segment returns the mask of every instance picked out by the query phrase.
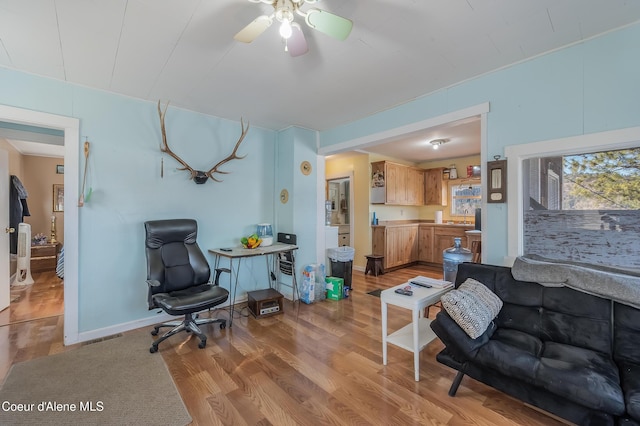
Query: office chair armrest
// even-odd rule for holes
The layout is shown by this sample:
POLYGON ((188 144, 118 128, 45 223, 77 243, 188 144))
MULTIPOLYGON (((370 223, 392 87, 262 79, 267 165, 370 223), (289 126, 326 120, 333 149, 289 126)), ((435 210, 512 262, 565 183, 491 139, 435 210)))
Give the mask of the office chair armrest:
POLYGON ((228 268, 217 268, 216 267, 215 272, 214 286, 219 286, 219 279, 221 274, 224 273, 231 273, 231 270, 228 268))
POLYGON ((147 283, 149 287, 157 287, 161 286, 161 283, 157 280, 149 279, 151 280, 146 280, 147 283))

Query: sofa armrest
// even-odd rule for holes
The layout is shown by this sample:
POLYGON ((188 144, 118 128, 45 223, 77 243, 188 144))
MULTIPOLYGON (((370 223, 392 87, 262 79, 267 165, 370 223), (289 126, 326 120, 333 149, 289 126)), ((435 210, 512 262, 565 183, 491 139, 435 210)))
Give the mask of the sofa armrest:
POLYGON ((492 322, 484 333, 475 339, 471 339, 459 325, 443 310, 438 313, 434 321, 431 322, 430 326, 435 333, 445 345, 454 358, 461 362, 475 358, 478 350, 489 341, 496 329, 494 322, 492 322))

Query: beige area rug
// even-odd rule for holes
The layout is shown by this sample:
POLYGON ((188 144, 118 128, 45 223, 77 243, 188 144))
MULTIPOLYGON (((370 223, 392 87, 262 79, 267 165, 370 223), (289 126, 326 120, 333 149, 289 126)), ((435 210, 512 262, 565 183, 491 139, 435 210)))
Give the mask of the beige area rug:
POLYGON ((153 339, 146 331, 131 334, 91 344, 66 352, 15 364, 10 370, 0 391, 0 425, 161 425, 182 426, 190 423, 191 419, 160 354, 149 354, 149 347, 153 339))

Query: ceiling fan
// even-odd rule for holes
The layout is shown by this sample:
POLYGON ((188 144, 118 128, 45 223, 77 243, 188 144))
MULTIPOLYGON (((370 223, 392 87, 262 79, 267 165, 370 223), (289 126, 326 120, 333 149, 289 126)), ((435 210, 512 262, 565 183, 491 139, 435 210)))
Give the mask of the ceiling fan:
POLYGON ((249 44, 273 24, 274 19, 280 23, 279 33, 285 44, 285 51, 289 52, 291 56, 299 56, 307 53, 308 47, 304 34, 299 24, 294 21, 295 14, 302 16, 308 26, 340 40, 345 40, 351 31, 353 24, 351 20, 339 16, 320 9, 312 8, 304 12, 300 8, 305 4, 313 4, 320 0, 248 0, 253 3, 264 3, 273 6, 274 12, 269 15, 260 16, 246 26, 234 36, 235 40, 249 44))

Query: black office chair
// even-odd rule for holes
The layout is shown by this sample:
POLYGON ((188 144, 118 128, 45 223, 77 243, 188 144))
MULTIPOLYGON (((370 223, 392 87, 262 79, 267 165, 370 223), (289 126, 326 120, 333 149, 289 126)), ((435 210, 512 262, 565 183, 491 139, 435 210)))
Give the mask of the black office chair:
POLYGON ((197 235, 197 222, 191 219, 153 220, 145 222, 146 238, 145 242, 147 263, 148 303, 150 310, 160 308, 171 315, 184 315, 184 321, 175 321, 155 326, 151 334, 155 336, 161 327, 173 327, 170 331, 154 341, 150 349, 151 354, 157 352, 159 344, 169 337, 182 331, 192 332, 200 338, 199 348, 205 348, 207 338, 197 325, 212 323, 220 323, 220 329, 226 328, 226 320, 215 318, 198 318, 197 312, 217 306, 228 300, 229 291, 219 286, 219 277, 222 272, 231 272, 224 268, 216 269, 215 284, 210 283, 210 267, 196 241, 197 235))

